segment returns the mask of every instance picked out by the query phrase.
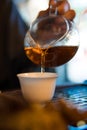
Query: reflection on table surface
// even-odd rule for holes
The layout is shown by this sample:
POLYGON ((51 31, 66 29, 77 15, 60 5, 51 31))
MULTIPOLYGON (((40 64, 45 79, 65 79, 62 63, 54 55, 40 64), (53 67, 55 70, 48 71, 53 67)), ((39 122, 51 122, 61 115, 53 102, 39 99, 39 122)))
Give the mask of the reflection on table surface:
POLYGON ((72 85, 69 85, 61 87, 58 88, 58 86, 55 93, 55 96, 53 97, 57 98, 61 98, 62 97, 66 100, 71 102, 72 103, 81 110, 82 109, 83 110, 87 110, 87 85, 85 84, 76 84, 72 85))

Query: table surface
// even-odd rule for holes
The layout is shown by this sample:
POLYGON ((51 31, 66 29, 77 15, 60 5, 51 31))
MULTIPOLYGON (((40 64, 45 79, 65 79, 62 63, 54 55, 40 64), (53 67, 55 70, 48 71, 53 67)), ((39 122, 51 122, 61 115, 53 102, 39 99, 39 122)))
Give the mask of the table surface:
POLYGON ((57 99, 62 97, 66 100, 74 104, 78 109, 83 110, 87 110, 87 84, 73 84, 71 85, 64 86, 57 88, 59 87, 57 87, 54 97, 57 98, 57 99))
MULTIPOLYGON (((87 110, 87 85, 85 84, 75 84, 73 85, 57 86, 56 89, 54 97, 52 101, 54 102, 62 97, 66 99, 65 100, 69 101, 75 105, 77 105, 78 109, 85 110, 87 110)), ((1 116, 2 115, 3 117, 3 114, 5 118, 7 113, 7 115, 9 114, 16 113, 28 107, 28 104, 23 97, 22 93, 20 89, 16 90, 1 92, 0 95, 0 122, 2 121, 1 116)))

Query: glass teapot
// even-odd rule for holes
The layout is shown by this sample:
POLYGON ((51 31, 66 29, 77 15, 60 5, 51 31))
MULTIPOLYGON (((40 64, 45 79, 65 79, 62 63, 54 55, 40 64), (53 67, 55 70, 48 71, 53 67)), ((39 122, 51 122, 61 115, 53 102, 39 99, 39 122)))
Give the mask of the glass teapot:
POLYGON ((69 61, 76 53, 78 49, 79 43, 79 38, 78 31, 74 23, 74 22, 71 21, 66 19, 66 18, 60 15, 58 15, 56 10, 55 8, 55 13, 52 13, 50 8, 49 15, 47 16, 45 16, 37 18, 32 24, 29 29, 27 33, 26 34, 24 42, 24 49, 27 56, 30 60, 36 64, 41 66, 44 67, 54 67, 62 65, 69 61))

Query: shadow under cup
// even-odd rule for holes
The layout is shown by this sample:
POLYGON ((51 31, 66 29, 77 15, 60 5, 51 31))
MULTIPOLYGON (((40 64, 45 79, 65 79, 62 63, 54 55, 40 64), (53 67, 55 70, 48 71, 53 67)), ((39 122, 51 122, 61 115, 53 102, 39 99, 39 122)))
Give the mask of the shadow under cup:
POLYGON ((25 99, 30 102, 45 102, 51 100, 53 98, 56 86, 56 80, 58 76, 56 73, 44 72, 45 73, 37 72, 34 72, 30 73, 23 73, 17 74, 17 76, 19 80, 22 92, 25 99))

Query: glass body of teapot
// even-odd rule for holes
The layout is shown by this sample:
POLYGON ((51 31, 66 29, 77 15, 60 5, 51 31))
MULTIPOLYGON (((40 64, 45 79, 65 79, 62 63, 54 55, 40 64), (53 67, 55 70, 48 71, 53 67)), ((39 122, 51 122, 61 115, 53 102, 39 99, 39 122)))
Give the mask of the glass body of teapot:
POLYGON ((38 65, 45 67, 54 67, 62 65, 69 61, 76 53, 78 49, 79 45, 79 37, 77 29, 74 23, 74 22, 69 21, 65 19, 65 18, 61 16, 52 15, 48 17, 43 17, 36 19, 30 27, 30 28, 27 33, 25 37, 24 45, 24 49, 27 56, 31 61, 38 65))

